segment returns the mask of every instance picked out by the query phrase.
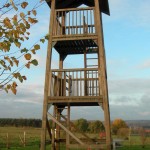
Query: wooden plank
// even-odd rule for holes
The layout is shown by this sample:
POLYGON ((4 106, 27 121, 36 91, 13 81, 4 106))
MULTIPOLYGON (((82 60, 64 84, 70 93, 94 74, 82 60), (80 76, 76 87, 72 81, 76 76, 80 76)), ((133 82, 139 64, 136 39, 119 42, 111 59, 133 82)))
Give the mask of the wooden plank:
POLYGON ((103 101, 105 102, 103 103, 104 109, 105 126, 106 135, 106 138, 107 150, 111 150, 111 139, 110 122, 110 114, 109 110, 108 95, 107 81, 106 68, 106 62, 105 53, 104 44, 103 35, 102 20, 101 11, 99 7, 99 0, 94 0, 95 4, 95 15, 96 21, 95 19, 96 27, 96 31, 98 35, 98 39, 99 53, 98 51, 99 57, 99 86, 101 86, 102 90, 101 92, 100 90, 100 94, 103 94, 104 98, 103 101), (100 75, 101 72, 101 77, 100 75))
POLYGON ((65 133, 67 133, 79 143, 79 144, 84 145, 86 145, 78 138, 70 131, 58 121, 56 121, 58 120, 54 118, 51 114, 47 113, 48 117, 49 117, 57 124, 64 130, 67 132, 65 133))
POLYGON ((76 34, 74 35, 67 35, 57 36, 53 36, 53 41, 62 41, 75 40, 80 40, 93 39, 93 40, 97 39, 97 35, 95 34, 76 34))
POLYGON ((93 148, 102 150, 106 150, 106 145, 104 144, 93 144, 87 145, 89 144, 84 145, 74 144, 69 144, 71 145, 67 145, 71 148, 77 149, 80 148, 88 148, 86 149, 90 148, 88 149, 93 148))
POLYGON ((46 121, 48 122, 46 122, 47 128, 49 135, 50 139, 52 139, 51 129, 49 124, 48 117, 46 121))
POLYGON ((76 68, 72 69, 51 69, 52 72, 70 72, 83 71, 98 71, 98 69, 96 68, 76 68))
POLYGON ((60 9, 56 9, 57 12, 62 11, 78 11, 83 10, 81 11, 86 10, 93 10, 95 8, 93 7, 86 7, 84 8, 70 8, 60 9))
MULTIPOLYGON (((68 107, 67 112, 67 119, 66 122, 67 124, 67 128, 70 132, 70 104, 68 104, 67 109, 68 107)), ((70 137, 69 133, 66 132, 66 145, 69 145, 70 143, 70 137)), ((69 150, 69 147, 66 146, 66 150, 69 150)))
POLYGON ((62 97, 49 97, 48 100, 49 103, 68 103, 66 102, 71 103, 93 103, 97 102, 98 103, 102 103, 103 101, 102 97, 100 96, 65 96, 67 97, 64 96, 62 97))
POLYGON ((46 67, 45 80, 44 95, 43 109, 42 124, 41 140, 41 150, 45 150, 46 134, 46 127, 47 113, 48 101, 49 85, 52 85, 50 84, 51 80, 51 77, 49 77, 50 73, 51 61, 52 41, 53 28, 54 20, 55 4, 55 0, 52 0, 51 3, 51 13, 50 17, 49 32, 50 37, 48 43, 47 52, 46 67))
MULTIPOLYGON (((70 123, 69 123, 71 127, 73 127, 76 131, 80 133, 86 138, 85 141, 88 141, 93 142, 93 139, 92 139, 83 132, 78 129, 74 124, 74 123, 70 121, 70 123)), ((61 114, 61 117, 65 120, 67 120, 67 118, 61 114)))

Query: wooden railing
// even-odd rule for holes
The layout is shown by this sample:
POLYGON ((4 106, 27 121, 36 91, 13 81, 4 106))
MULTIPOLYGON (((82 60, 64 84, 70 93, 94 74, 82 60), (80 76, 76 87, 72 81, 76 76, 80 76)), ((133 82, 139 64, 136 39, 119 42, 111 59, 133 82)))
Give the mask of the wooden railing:
POLYGON ((54 25, 55 27, 53 32, 53 36, 73 35, 86 34, 93 34, 95 33, 95 29, 94 12, 94 7, 88 7, 86 8, 79 8, 61 9, 57 9, 55 12, 55 16, 54 25))
POLYGON ((91 69, 65 69, 61 70, 55 69, 51 70, 51 77, 50 92, 50 96, 99 96, 99 90, 98 73, 98 69, 94 68, 89 68, 91 69))

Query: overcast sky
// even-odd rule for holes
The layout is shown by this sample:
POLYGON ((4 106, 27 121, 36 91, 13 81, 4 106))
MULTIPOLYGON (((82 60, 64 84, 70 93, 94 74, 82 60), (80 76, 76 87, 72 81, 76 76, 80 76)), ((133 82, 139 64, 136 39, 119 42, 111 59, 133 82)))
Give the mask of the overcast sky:
MULTIPOLYGON (((111 119, 120 118, 127 120, 143 120, 150 119, 150 73, 150 10, 149 8, 150 4, 150 0, 109 0, 110 12, 111 16, 103 15, 103 19, 104 33, 108 76, 109 98, 110 107, 111 119)), ((23 71, 27 75, 28 79, 24 84, 19 84, 18 91, 16 96, 10 93, 6 95, 5 91, 0 93, 0 117, 3 118, 7 117, 9 118, 13 117, 22 118, 41 118, 42 114, 42 108, 45 71, 45 62, 46 50, 47 42, 42 46, 42 50, 35 56, 39 61, 39 67, 32 67, 32 70, 23 71)), ((49 18, 50 8, 45 4, 38 9, 38 14, 39 22, 31 31, 30 43, 26 43, 27 46, 36 41, 48 32, 49 18)), ((96 108, 83 107, 81 108, 73 108, 72 114, 72 118, 77 118, 98 119, 103 117, 100 111, 100 108, 96 107, 96 108)), ((57 65, 57 60, 54 55, 52 64, 54 69, 57 65)), ((65 66, 70 66, 75 65, 70 62, 66 62, 65 66)))

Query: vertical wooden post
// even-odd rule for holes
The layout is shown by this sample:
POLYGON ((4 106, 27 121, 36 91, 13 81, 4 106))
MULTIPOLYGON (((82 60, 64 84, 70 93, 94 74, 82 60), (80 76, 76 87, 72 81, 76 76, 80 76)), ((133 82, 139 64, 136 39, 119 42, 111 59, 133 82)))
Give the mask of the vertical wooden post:
POLYGON ((54 20, 55 4, 55 0, 51 0, 51 13, 50 18, 49 33, 49 38, 47 52, 46 67, 45 81, 44 94, 43 112, 42 120, 42 124, 41 139, 41 150, 45 150, 46 146, 45 148, 46 136, 46 125, 47 115, 48 99, 48 94, 50 89, 49 88, 49 82, 50 78, 49 77, 51 66, 51 61, 52 45, 52 40, 53 28, 54 20))
POLYGON ((100 85, 102 89, 102 91, 100 91, 100 95, 102 92, 103 96, 103 101, 104 113, 105 123, 106 139, 107 150, 111 150, 111 141, 110 124, 110 116, 109 109, 108 96, 107 79, 106 70, 105 53, 103 38, 102 22, 101 15, 101 11, 99 7, 99 0, 95 0, 95 18, 96 28, 96 32, 98 35, 98 48, 99 52, 98 50, 99 60, 99 77, 100 85))
POLYGON ((9 149, 9 134, 7 132, 6 137, 6 148, 9 149))
MULTIPOLYGON (((55 123, 56 122, 52 121, 52 133, 51 146, 51 150, 55 150, 55 134, 56 136, 55 132, 56 126, 55 127, 55 123)), ((54 106, 53 115, 55 118, 56 116, 56 106, 54 106)))
MULTIPOLYGON (((89 82, 87 81, 87 71, 84 71, 84 96, 87 96, 88 95, 88 92, 87 91, 89 90, 87 89, 87 82, 89 82)), ((85 52, 84 52, 84 68, 87 68, 87 60, 86 60, 87 58, 86 58, 86 50, 85 50, 85 52)), ((86 49, 86 48, 85 48, 86 49)))
MULTIPOLYGON (((67 115, 67 121, 66 119, 67 123, 67 129, 70 130, 70 104, 68 104, 67 115)), ((69 134, 66 132, 66 150, 69 150, 70 138, 69 134)))
MULTIPOLYGON (((60 146, 59 142, 60 136, 60 128, 56 123, 56 132, 55 130, 56 134, 55 132, 56 136, 56 145, 55 143, 56 147, 56 150, 59 150, 60 146)), ((56 118, 60 123, 60 111, 58 105, 56 108, 56 118)))
POLYGON ((25 148, 26 145, 26 132, 24 130, 24 137, 23 142, 25 148))

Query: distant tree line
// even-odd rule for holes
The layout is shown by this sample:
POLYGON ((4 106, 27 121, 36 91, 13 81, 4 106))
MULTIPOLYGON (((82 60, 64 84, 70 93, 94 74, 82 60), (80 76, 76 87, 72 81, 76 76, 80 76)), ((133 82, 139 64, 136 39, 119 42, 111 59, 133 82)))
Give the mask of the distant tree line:
MULTIPOLYGON (((78 130, 82 132, 97 133, 104 132, 105 130, 105 128, 102 122, 97 120, 93 121, 87 121, 86 119, 80 118, 82 119, 79 119, 75 121, 74 122, 74 123, 78 130)), ((74 130, 73 128, 72 130, 74 130)))
POLYGON ((42 123, 41 119, 25 119, 19 118, 21 119, 6 118, 0 118, 0 126, 3 127, 7 126, 22 127, 35 127, 40 128, 42 123))
MULTIPOLYGON (((74 121, 73 122, 78 131, 84 132, 95 133, 104 132, 105 130, 104 126, 102 122, 97 120, 93 121, 89 121, 85 119, 82 118, 74 121)), ((9 119, 5 118, 0 118, 0 126, 3 127, 9 126, 20 127, 34 127, 41 128, 42 121, 40 120, 42 119, 21 119, 23 118, 18 119, 8 118, 9 119)), ((50 120, 49 119, 50 126, 52 125, 52 121, 50 120)), ((72 130, 76 130, 73 126, 71 129, 72 130)), ((64 125, 65 127, 65 122, 63 123, 64 125)))

